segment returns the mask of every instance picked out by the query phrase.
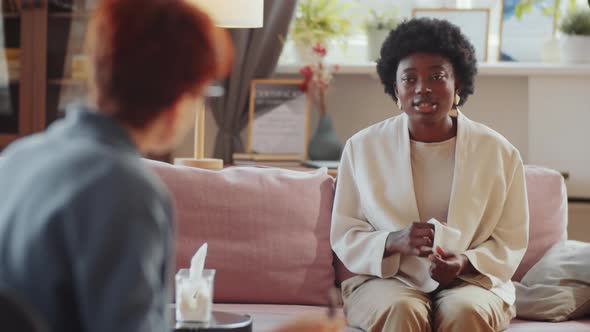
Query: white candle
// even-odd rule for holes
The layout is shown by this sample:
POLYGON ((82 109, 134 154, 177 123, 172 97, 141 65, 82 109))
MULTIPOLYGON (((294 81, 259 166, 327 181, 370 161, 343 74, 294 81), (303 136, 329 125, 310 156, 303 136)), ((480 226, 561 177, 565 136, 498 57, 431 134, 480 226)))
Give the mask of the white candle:
POLYGON ((203 276, 199 276, 195 278, 190 277, 187 269, 181 269, 176 276, 176 320, 188 322, 206 322, 210 321, 211 317, 213 294, 213 286, 214 274, 213 270, 204 270, 203 276))
POLYGON ((187 279, 182 283, 177 291, 176 315, 178 321, 191 321, 206 322, 210 320, 212 301, 210 294, 211 294, 209 287, 204 279, 196 280, 187 279))

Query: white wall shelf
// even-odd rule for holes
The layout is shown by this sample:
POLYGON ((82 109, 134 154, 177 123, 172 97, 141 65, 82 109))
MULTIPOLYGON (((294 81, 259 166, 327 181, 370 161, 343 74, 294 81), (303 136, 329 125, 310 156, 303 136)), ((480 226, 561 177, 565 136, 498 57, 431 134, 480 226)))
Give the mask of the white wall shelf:
MULTIPOLYGON (((513 62, 492 62, 490 63, 483 63, 479 65, 479 74, 490 76, 577 76, 590 76, 590 64, 539 63, 513 62)), ((344 64, 340 66, 339 74, 359 74, 376 75, 375 68, 375 63, 361 63, 357 64, 344 64)), ((275 72, 277 74, 291 74, 298 73, 301 65, 297 64, 283 64, 278 66, 275 72)))

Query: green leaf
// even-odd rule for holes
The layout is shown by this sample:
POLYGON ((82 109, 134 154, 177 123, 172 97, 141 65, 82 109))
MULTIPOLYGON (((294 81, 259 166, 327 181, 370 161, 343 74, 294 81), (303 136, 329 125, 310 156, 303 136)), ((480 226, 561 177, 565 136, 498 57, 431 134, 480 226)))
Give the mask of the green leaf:
POLYGON ((564 33, 570 35, 581 35, 590 36, 590 10, 586 9, 570 9, 566 14, 560 24, 559 29, 564 33))
POLYGON ((519 19, 521 19, 523 10, 522 6, 520 4, 515 7, 515 16, 519 19))
POLYGON ((347 36, 351 33, 352 27, 349 19, 347 16, 348 11, 352 8, 351 3, 345 3, 341 0, 300 0, 297 5, 295 19, 290 29, 290 38, 298 44, 305 45, 312 45, 318 42, 326 43, 330 40, 336 40, 345 41, 347 36))

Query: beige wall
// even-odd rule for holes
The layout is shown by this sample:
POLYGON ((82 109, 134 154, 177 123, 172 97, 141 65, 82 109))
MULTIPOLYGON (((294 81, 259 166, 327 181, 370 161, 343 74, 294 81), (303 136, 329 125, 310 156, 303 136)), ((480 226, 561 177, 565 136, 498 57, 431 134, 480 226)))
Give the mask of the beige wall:
POLYGON ((570 203, 568 206, 569 219, 568 228, 568 235, 569 239, 590 242, 590 204, 586 203, 570 203))
MULTIPOLYGON (((528 120, 527 77, 508 77, 480 76, 476 83, 476 92, 462 110, 466 115, 475 120, 487 124, 504 135, 520 150, 525 160, 528 149, 528 120)), ((359 130, 372 124, 383 120, 397 113, 396 108, 392 100, 382 92, 383 88, 377 78, 369 75, 353 75, 337 75, 328 97, 329 111, 332 115, 336 132, 338 136, 343 142, 359 130)), ((217 127, 211 115, 207 113, 206 120, 206 137, 205 152, 206 156, 212 156, 217 127)), ((185 141, 175 154, 179 157, 189 157, 192 153, 193 135, 191 132, 185 141)), ((317 123, 317 112, 312 112, 311 124, 312 132, 317 123)), ((241 136, 245 139, 245 133, 241 136)))

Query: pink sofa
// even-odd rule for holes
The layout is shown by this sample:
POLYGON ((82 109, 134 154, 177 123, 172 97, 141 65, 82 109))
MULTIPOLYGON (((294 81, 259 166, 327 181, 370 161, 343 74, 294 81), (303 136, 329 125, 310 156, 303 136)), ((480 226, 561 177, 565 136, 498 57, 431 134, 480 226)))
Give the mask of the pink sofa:
MULTIPOLYGON (((177 268, 187 267, 193 253, 204 241, 210 245, 205 267, 217 269, 215 284, 215 309, 252 315, 254 322, 254 331, 269 331, 284 322, 302 315, 325 314, 327 302, 326 290, 352 275, 333 255, 329 242, 330 217, 334 190, 334 180, 323 170, 311 172, 300 172, 269 168, 233 167, 217 172, 176 166, 152 161, 145 161, 161 177, 173 196, 177 210, 177 268)), ((567 204, 565 186, 559 172, 527 165, 526 173, 530 212, 530 244, 524 259, 513 279, 518 280, 534 265, 551 246, 567 237, 567 204)), ((534 332, 551 331, 590 331, 590 319, 557 323, 525 321, 514 319, 507 331, 511 332, 528 331, 534 332)), ((358 331, 350 327, 348 331, 358 331)))

